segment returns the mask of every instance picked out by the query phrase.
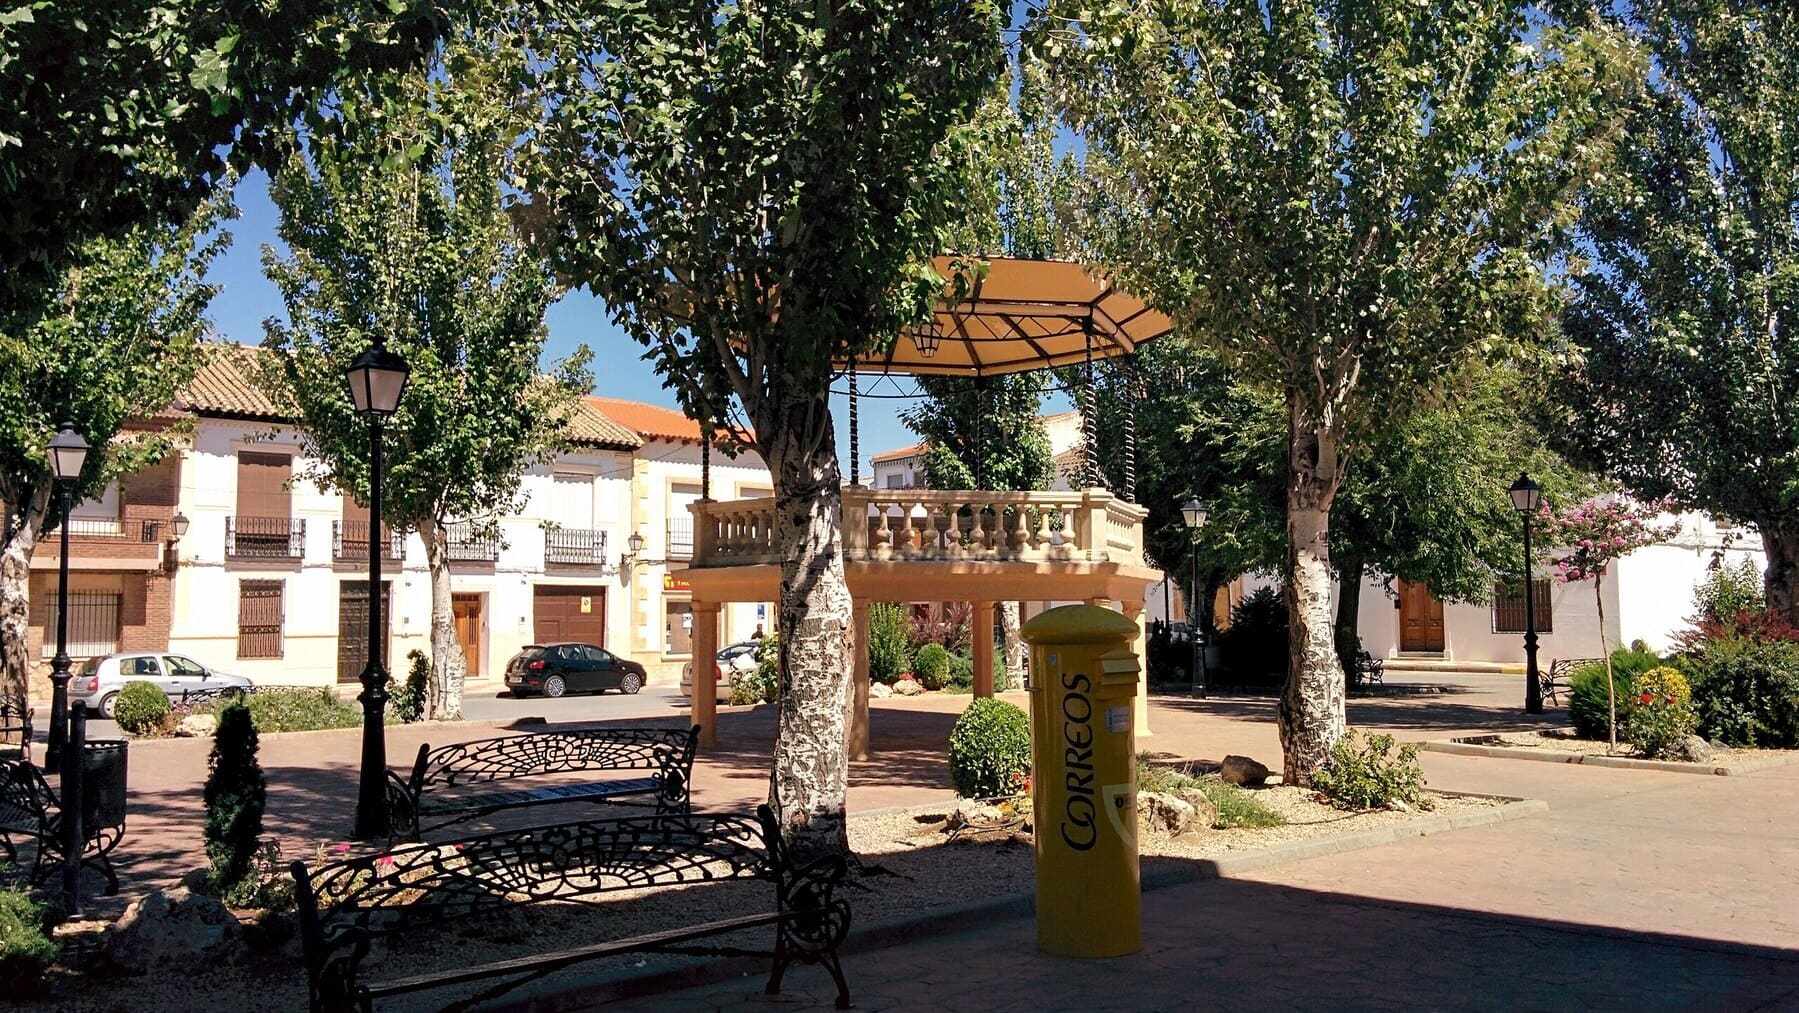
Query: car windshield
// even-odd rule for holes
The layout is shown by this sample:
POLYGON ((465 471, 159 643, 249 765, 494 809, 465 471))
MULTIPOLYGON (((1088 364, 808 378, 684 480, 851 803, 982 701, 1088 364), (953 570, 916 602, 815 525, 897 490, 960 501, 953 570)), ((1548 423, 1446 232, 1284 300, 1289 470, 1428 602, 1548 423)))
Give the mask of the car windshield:
POLYGON ((90 657, 84 661, 78 671, 79 674, 85 676, 91 676, 97 673, 101 660, 99 657, 90 657))
POLYGON ((203 667, 190 659, 179 656, 167 656, 165 660, 172 674, 181 676, 204 677, 207 673, 203 667))
POLYGON ((529 646, 520 651, 519 657, 524 660, 533 660, 542 657, 545 653, 545 649, 540 646, 529 646))
POLYGON ((734 660, 739 657, 751 653, 755 646, 747 644, 737 644, 726 647, 717 654, 718 660, 734 660))

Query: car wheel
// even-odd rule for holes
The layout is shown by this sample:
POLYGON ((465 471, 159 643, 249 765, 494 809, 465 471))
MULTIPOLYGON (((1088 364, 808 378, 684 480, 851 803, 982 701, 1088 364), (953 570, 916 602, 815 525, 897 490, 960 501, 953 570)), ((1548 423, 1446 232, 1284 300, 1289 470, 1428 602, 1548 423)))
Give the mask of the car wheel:
POLYGON ((552 675, 544 680, 542 691, 544 696, 551 698, 560 698, 564 696, 567 690, 567 686, 564 677, 560 675, 552 675))
POLYGON ((106 695, 100 700, 98 709, 101 716, 106 719, 113 719, 115 712, 115 704, 119 693, 114 692, 106 695))
POLYGON ((637 672, 626 672, 622 677, 619 687, 624 694, 637 694, 643 686, 643 679, 637 672))

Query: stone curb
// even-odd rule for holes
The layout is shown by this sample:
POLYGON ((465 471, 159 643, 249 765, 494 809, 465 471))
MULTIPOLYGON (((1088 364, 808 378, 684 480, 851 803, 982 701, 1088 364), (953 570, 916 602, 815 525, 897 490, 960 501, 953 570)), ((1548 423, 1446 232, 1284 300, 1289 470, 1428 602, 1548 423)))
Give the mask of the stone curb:
MULTIPOLYGON (((1431 817, 1335 838, 1296 842, 1210 859, 1174 859, 1181 864, 1157 867, 1141 875, 1141 890, 1150 891, 1209 879, 1224 878, 1300 860, 1375 847, 1414 837, 1505 822, 1548 811, 1547 801, 1510 796, 1436 790, 1444 796, 1498 799, 1508 804, 1491 809, 1431 817)), ((624 970, 599 972, 530 994, 500 1000, 483 1008, 511 1013, 556 1013, 736 979, 763 980, 770 969, 766 958, 735 957, 727 959, 647 972, 624 970)), ((839 953, 845 956, 867 953, 993 921, 1024 918, 1034 913, 1034 895, 1015 893, 852 928, 839 953)), ((800 966, 789 974, 824 974, 822 970, 800 966)), ((911 806, 877 810, 891 812, 918 808, 911 806)), ((856 985, 851 974, 850 987, 853 1000, 856 985)))
POLYGON ((1752 757, 1728 766, 1721 765, 1584 754, 1517 746, 1487 746, 1444 740, 1424 740, 1416 744, 1425 751, 1467 756, 1491 757, 1531 761, 1712 776, 1741 775, 1790 764, 1799 761, 1799 752, 1783 756, 1752 757))

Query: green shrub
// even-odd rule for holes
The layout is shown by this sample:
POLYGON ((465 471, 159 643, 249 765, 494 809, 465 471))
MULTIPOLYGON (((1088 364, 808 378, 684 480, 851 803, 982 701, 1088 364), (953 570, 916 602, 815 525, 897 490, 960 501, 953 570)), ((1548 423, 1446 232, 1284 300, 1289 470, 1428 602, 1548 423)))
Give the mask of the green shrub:
POLYGON ((973 685, 973 660, 971 656, 963 653, 955 653, 950 656, 945 688, 952 692, 971 692, 973 685))
POLYGON ((1011 703, 994 699, 976 699, 958 718, 950 733, 948 760, 953 787, 964 798, 988 798, 1012 794, 1021 778, 1028 776, 1031 766, 1031 746, 1029 720, 1024 711, 1011 703))
POLYGON ((152 683, 141 681, 131 681, 122 686, 114 706, 114 718, 121 729, 135 735, 148 735, 160 731, 170 712, 171 706, 165 693, 152 683))
POLYGON ((222 896, 231 893, 252 871, 252 863, 260 844, 266 800, 266 784, 258 761, 259 737, 248 706, 234 702, 219 711, 203 794, 206 816, 203 832, 209 863, 209 879, 214 890, 222 896))
POLYGON ((919 649, 913 660, 912 669, 920 684, 929 690, 939 690, 944 688, 950 675, 951 655, 942 645, 935 643, 927 643, 919 649))
MULTIPOLYGON (((1594 663, 1575 670, 1569 677, 1569 713, 1578 735, 1591 739, 1607 739, 1610 716, 1605 667, 1603 663, 1594 663)), ((1620 648, 1612 653, 1613 677, 1616 689, 1618 726, 1621 730, 1626 722, 1636 676, 1665 664, 1662 659, 1651 651, 1637 649, 1634 644, 1630 649, 1620 648)))
POLYGON ((422 652, 414 648, 407 655, 409 666, 406 681, 394 688, 390 683, 391 704, 392 712, 402 722, 413 723, 423 719, 430 668, 430 659, 422 652))
POLYGON ((1360 733, 1352 728, 1334 745, 1324 765, 1313 773, 1313 786, 1337 807, 1355 811, 1390 807, 1397 803, 1423 808, 1430 807, 1423 795, 1424 777, 1417 760, 1418 747, 1414 744, 1402 745, 1394 755, 1396 740, 1390 735, 1378 734, 1368 736, 1364 744, 1360 733))
POLYGON ((1765 609, 1765 595, 1763 575, 1752 559, 1745 557, 1736 567, 1722 566, 1708 572, 1706 576, 1695 588, 1696 620, 1710 620, 1718 622, 1730 622, 1743 613, 1759 613, 1765 609))
POLYGON ((1250 683, 1266 683, 1272 676, 1284 681, 1288 663, 1288 614, 1282 594, 1274 588, 1263 587, 1243 599, 1232 609, 1230 626, 1217 636, 1223 662, 1243 681, 1250 683))
POLYGON ((1260 828, 1284 825, 1286 821, 1283 817, 1265 807, 1248 792, 1215 777, 1197 778, 1189 770, 1156 763, 1149 759, 1149 754, 1139 754, 1134 770, 1138 791, 1172 794, 1187 790, 1198 790, 1217 807, 1218 815, 1212 825, 1214 829, 1260 828))
POLYGON ((1647 758, 1661 758, 1683 754, 1685 738, 1694 732, 1696 718, 1691 703, 1691 693, 1686 679, 1677 669, 1665 666, 1649 670, 1635 679, 1629 718, 1623 724, 1621 736, 1647 758))
POLYGON ((910 666, 910 625, 905 607, 899 604, 877 603, 870 606, 869 626, 870 634, 869 655, 871 681, 892 684, 910 666))
POLYGON ((1799 748, 1799 644, 1727 635, 1709 641, 1696 653, 1680 660, 1691 686, 1698 729, 1705 737, 1737 747, 1799 748))
POLYGON ((356 702, 341 698, 328 687, 270 687, 258 689, 244 700, 254 724, 260 733, 267 733, 356 727, 362 724, 362 710, 356 702))
POLYGON ((20 889, 0 887, 0 992, 13 999, 35 994, 41 989, 44 973, 58 956, 58 947, 46 932, 46 908, 20 889))

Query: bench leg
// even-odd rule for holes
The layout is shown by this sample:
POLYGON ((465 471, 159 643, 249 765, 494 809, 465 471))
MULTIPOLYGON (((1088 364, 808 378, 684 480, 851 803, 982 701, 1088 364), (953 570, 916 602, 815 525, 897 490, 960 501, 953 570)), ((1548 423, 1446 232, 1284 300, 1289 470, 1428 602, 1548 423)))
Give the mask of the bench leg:
POLYGON ((791 963, 784 937, 784 933, 778 929, 771 973, 770 977, 765 986, 765 994, 769 996, 775 996, 780 994, 780 988, 785 972, 791 963))
POLYGON ((846 980, 840 965, 837 953, 833 950, 824 955, 822 962, 831 975, 838 989, 836 1008, 840 1010, 846 1010, 852 1008, 852 1004, 846 980))

